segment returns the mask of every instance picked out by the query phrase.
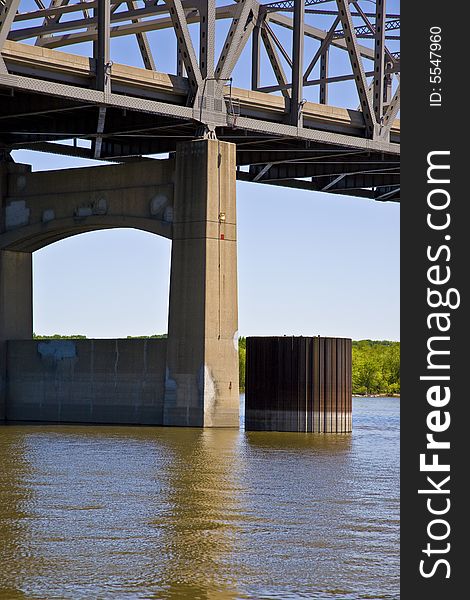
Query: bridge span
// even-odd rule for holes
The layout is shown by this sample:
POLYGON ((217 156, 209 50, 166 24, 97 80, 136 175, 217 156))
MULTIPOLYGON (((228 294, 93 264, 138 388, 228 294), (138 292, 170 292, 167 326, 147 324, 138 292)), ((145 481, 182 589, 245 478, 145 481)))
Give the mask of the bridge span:
POLYGON ((256 0, 144 0, 120 2, 109 0, 51 0, 47 7, 42 1, 4 0, 0 7, 0 408, 3 416, 44 419, 59 414, 62 420, 104 420, 123 380, 115 365, 120 350, 117 342, 99 376, 86 357, 105 351, 103 346, 47 347, 32 340, 31 253, 50 243, 81 232, 114 227, 135 227, 172 239, 172 258, 168 341, 156 348, 152 385, 143 391, 139 368, 149 374, 147 348, 137 347, 125 373, 132 375, 134 405, 150 404, 146 412, 120 408, 128 421, 201 426, 237 426, 238 418, 236 218, 235 195, 236 180, 363 197, 378 201, 399 201, 400 86, 399 14, 388 11, 385 0, 373 3, 356 0, 282 0, 264 5, 256 0), (12 151, 26 149, 116 163, 93 168, 36 173, 12 160, 12 151), (113 48, 135 40, 142 66, 113 61, 113 48), (81 394, 88 398, 89 413, 72 404, 81 394), (341 106, 331 105, 332 90, 343 89, 341 106), (173 52, 174 72, 158 67, 173 52), (44 409, 49 397, 55 405, 56 412, 44 409), (172 39, 159 37, 173 30, 172 39))

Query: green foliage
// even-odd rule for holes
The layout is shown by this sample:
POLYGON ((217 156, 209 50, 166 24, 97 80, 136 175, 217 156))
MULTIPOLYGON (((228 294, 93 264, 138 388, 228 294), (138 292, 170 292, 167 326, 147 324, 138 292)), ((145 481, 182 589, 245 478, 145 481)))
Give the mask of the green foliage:
POLYGON ((362 340, 353 342, 352 349, 352 374, 353 394, 364 395, 387 394, 400 394, 400 342, 362 340))
POLYGON ((246 338, 240 336, 239 341, 239 381, 240 391, 245 391, 245 384, 246 362, 246 338))
POLYGON ((153 334, 155 335, 147 336, 127 336, 126 339, 165 339, 169 336, 166 334, 153 334))
POLYGON ((33 339, 44 340, 52 340, 56 339, 59 340, 66 339, 64 340, 71 339, 87 339, 86 336, 77 334, 68 336, 63 335, 59 334, 49 335, 51 336, 39 335, 33 333, 33 339))
MULTIPOLYGON (((68 336, 59 334, 49 335, 51 336, 38 335, 33 332, 33 339, 43 340, 56 339, 87 339, 87 337, 83 335, 72 335, 68 336)), ((163 339, 168 337, 167 334, 157 334, 149 336, 127 336, 126 339, 163 339)))

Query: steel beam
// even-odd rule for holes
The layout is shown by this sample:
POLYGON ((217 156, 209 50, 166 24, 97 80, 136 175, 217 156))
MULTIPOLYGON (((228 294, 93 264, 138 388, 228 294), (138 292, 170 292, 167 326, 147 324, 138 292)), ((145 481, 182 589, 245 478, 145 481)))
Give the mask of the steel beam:
POLYGON ((177 38, 176 45, 176 73, 178 77, 185 77, 186 73, 184 64, 183 59, 184 46, 177 38))
POLYGON ((349 5, 349 0, 336 0, 340 17, 345 35, 345 40, 349 56, 352 69, 355 77, 355 81, 365 124, 367 137, 372 138, 376 135, 375 119, 365 74, 355 32, 349 5))
POLYGON ((3 47, 5 41, 9 33, 16 13, 19 5, 20 0, 3 0, 0 6, 0 52, 3 47))
POLYGON ((380 132, 382 138, 388 140, 390 136, 391 127, 400 109, 400 85, 399 85, 391 101, 383 118, 382 123, 381 134, 380 132))
POLYGON ((301 127, 303 121, 302 112, 303 86, 303 65, 304 43, 304 20, 305 0, 294 0, 293 44, 292 84, 292 90, 289 120, 291 124, 301 127))
MULTIPOLYGON (((321 41, 327 36, 327 32, 319 28, 306 23, 305 23, 304 28, 305 36, 321 41)), ((293 29, 293 20, 286 16, 278 13, 269 14, 269 20, 273 23, 291 30, 293 29)), ((358 47, 361 57, 373 60, 374 52, 372 48, 358 44, 358 47)), ((339 48, 343 50, 348 49, 344 38, 340 38, 331 40, 331 45, 339 48)))
POLYGON ((278 84, 280 90, 285 98, 290 98, 290 85, 288 84, 286 75, 280 59, 275 48, 269 32, 264 25, 261 28, 261 37, 269 60, 278 84))
POLYGON ((322 188, 322 191, 326 191, 333 187, 343 179, 346 175, 345 173, 339 175, 333 179, 326 185, 322 188))
POLYGON ((268 32, 270 37, 279 51, 282 55, 292 70, 293 64, 291 57, 282 44, 276 35, 273 30, 269 25, 269 21, 265 19, 264 24, 264 28, 268 32))
POLYGON ((202 83, 202 78, 189 31, 188 24, 181 0, 164 0, 168 7, 178 43, 178 52, 186 70, 191 91, 193 96, 195 96, 202 83))
POLYGON ((384 106, 389 106, 392 96, 392 88, 393 76, 389 71, 387 74, 387 69, 391 63, 387 63, 386 72, 384 77, 384 81, 383 100, 384 106))
POLYGON ((96 88, 106 93, 110 93, 111 89, 111 71, 110 48, 110 0, 101 0, 98 5, 97 10, 97 22, 98 26, 97 30, 98 36, 97 42, 95 47, 96 53, 94 57, 96 62, 96 88))
POLYGON ((101 156, 101 151, 103 139, 103 136, 101 135, 104 131, 106 116, 106 107, 100 107, 99 110, 97 128, 97 135, 92 145, 92 151, 94 159, 99 159, 101 156))
POLYGON ((359 149, 398 155, 400 154, 400 146, 377 138, 373 140, 356 137, 339 133, 333 133, 316 129, 299 128, 281 123, 276 123, 240 116, 237 120, 237 127, 250 131, 254 131, 268 135, 273 135, 295 139, 326 144, 330 144, 338 147, 359 149))
POLYGON ((320 83, 319 98, 319 104, 328 104, 328 73, 329 53, 329 49, 325 48, 321 55, 320 62, 320 77, 323 81, 320 83))
MULTIPOLYGON (((362 35, 358 35, 358 37, 373 37, 375 40, 376 29, 369 19, 369 14, 364 12, 357 1, 358 0, 353 0, 353 4, 357 9, 357 15, 362 18, 367 28, 356 28, 356 31, 361 30, 365 31, 368 30, 370 36, 362 35)), ((384 31, 384 38, 383 51, 390 62, 394 63, 399 62, 399 52, 394 54, 398 54, 398 58, 390 52, 385 44, 386 37, 385 32, 390 29, 400 25, 400 19, 397 18, 393 21, 384 21, 383 27, 384 31)), ((384 9, 384 19, 387 17, 384 9)), ((371 15, 376 18, 376 14, 371 15)), ((395 17, 398 17, 396 14, 395 17)), ((384 4, 385 0, 383 0, 384 4)))
MULTIPOLYGON (((0 74, 0 86, 67 98, 67 99, 88 102, 92 105, 112 106, 123 109, 193 121, 193 108, 145 99, 132 97, 114 93, 105 96, 102 92, 70 85, 38 80, 32 78, 8 74, 0 74)), ((354 148, 388 153, 394 155, 399 155, 400 149, 398 144, 379 139, 371 140, 349 135, 314 129, 299 128, 255 118, 239 116, 237 120, 237 127, 248 132, 252 131, 267 137, 274 136, 332 145, 341 148, 354 148)))
MULTIPOLYGON (((335 16, 337 13, 337 11, 324 9, 312 9, 306 8, 305 13, 307 14, 311 14, 327 16, 335 16)), ((371 18, 375 18, 375 13, 362 11, 361 8, 361 12, 351 10, 351 15, 354 17, 362 16, 364 15, 371 18)), ((394 13, 387 13, 386 18, 389 19, 399 19, 401 15, 394 13)), ((356 5, 355 1, 354 3, 355 7, 356 5)))
POLYGON ((255 182, 260 180, 269 170, 272 167, 273 163, 267 163, 255 176, 252 181, 255 182))
MULTIPOLYGON (((87 0, 80 2, 70 4, 64 0, 64 4, 56 4, 56 6, 49 6, 47 9, 41 0, 34 0, 39 9, 37 10, 21 12, 16 15, 15 22, 33 20, 40 18, 53 17, 61 18, 64 14, 68 14, 74 12, 84 12, 97 7, 99 0, 87 0)), ((114 12, 124 1, 119 1, 117 2, 111 2, 111 11, 114 12)), ((60 2, 63 0, 56 0, 56 2, 60 2)), ((154 0, 156 5, 158 0, 154 0)))
POLYGON ((374 60, 374 72, 373 95, 373 107, 377 123, 381 123, 383 114, 384 86, 384 70, 385 66, 384 62, 385 34, 385 28, 386 0, 376 0, 375 40, 374 49, 375 53, 374 60))
MULTIPOLYGON (((45 30, 51 23, 58 23, 62 15, 62 12, 56 12, 50 12, 45 17, 42 26, 45 30)), ((51 0, 50 3, 49 10, 54 9, 65 7, 68 5, 70 0, 51 0)), ((35 45, 41 46, 44 38, 50 37, 50 33, 44 32, 46 33, 39 33, 35 43, 35 45)))
POLYGON ((330 192, 334 191, 340 193, 343 191, 345 192, 351 189, 370 188, 388 186, 398 185, 399 181, 400 173, 375 172, 358 173, 347 173, 344 177, 338 178, 328 190, 330 192))
MULTIPOLYGON (((318 79, 304 81, 303 86, 306 87, 325 84, 337 83, 351 80, 356 78, 354 74, 350 74, 348 75, 343 75, 327 77, 322 77, 318 79)), ((285 89, 290 90, 292 86, 290 83, 284 85, 260 87, 257 91, 268 93, 285 90, 285 89)), ((374 73, 372 70, 365 73, 365 77, 373 77, 374 73)), ((368 86, 368 91, 371 95, 373 87, 373 83, 368 86)), ((387 71, 387 73, 395 73, 395 67, 392 67, 392 71, 387 71)), ((360 104, 357 110, 361 110, 360 104)))
MULTIPOLYGON (((230 0, 230 4, 216 7, 216 0, 167 0, 157 5, 158 0, 106 2, 96 1, 71 3, 67 0, 52 0, 46 10, 43 0, 34 0, 47 24, 41 29, 42 45, 49 49, 93 39, 96 68, 84 58, 73 58, 46 50, 36 55, 33 48, 9 42, 39 34, 29 16, 17 14, 15 28, 5 32, 9 37, 3 52, 8 70, 25 75, 0 74, 0 86, 8 93, 0 101, 1 111, 18 115, 1 137, 2 148, 43 147, 50 141, 73 137, 91 140, 91 149, 69 148, 93 158, 119 160, 156 152, 173 152, 178 141, 195 137, 205 124, 221 140, 233 141, 244 155, 242 164, 250 165, 250 179, 264 183, 276 182, 289 186, 387 199, 396 199, 398 182, 399 128, 394 125, 399 109, 400 90, 390 99, 391 74, 400 70, 399 54, 387 50, 385 31, 399 27, 399 19, 387 21, 384 0, 378 0, 374 16, 364 12, 356 0, 329 0, 337 10, 328 21, 334 24, 325 32, 304 22, 305 6, 323 3, 315 0, 289 0, 293 21, 254 0, 230 0), (173 28, 176 32, 180 76, 188 65, 193 82, 115 64, 110 82, 110 36, 133 35, 145 40, 145 32, 173 28), (224 87, 252 35, 252 87, 257 91, 281 91, 285 99, 231 88, 230 100, 238 104, 236 128, 224 108, 224 87), (360 100, 360 113, 326 108, 329 84, 354 79, 360 100), (329 76, 330 47, 347 50, 352 67, 342 75, 329 76), (216 19, 232 19, 217 65, 214 60, 216 19), (259 87, 265 60, 260 54, 260 38, 265 46, 278 86, 259 87), (303 107, 303 87, 318 84, 320 106, 310 103, 303 107), (302 67, 304 37, 318 40, 307 70, 302 67), (199 23, 199 53, 196 57, 189 30, 189 23, 199 23), (292 30, 292 49, 279 32, 275 25, 292 30), (358 35, 375 39, 370 48, 358 44, 358 35), (86 109, 72 117, 73 103, 86 109), (370 90, 366 89, 369 75, 374 79, 370 90), (357 16, 366 25, 357 27, 357 16), (308 80, 315 68, 316 79, 308 80), (362 58, 370 61, 365 69, 362 58)), ((145 67, 149 68, 153 62, 148 45, 140 46, 145 67)), ((64 142, 57 152, 68 152, 64 142)))
POLYGON ((231 26, 228 32, 215 70, 215 77, 218 82, 216 88, 216 92, 221 93, 226 82, 230 77, 237 61, 247 42, 256 23, 258 14, 258 3, 253 0, 239 0, 231 26))
MULTIPOLYGON (((268 3, 264 5, 264 9, 269 11, 274 10, 283 10, 281 11, 290 10, 295 10, 295 0, 279 0, 281 1, 268 3)), ((333 0, 305 0, 305 6, 310 6, 327 3, 333 0)))
MULTIPOLYGON (((370 154, 362 151, 333 148, 329 146, 318 144, 309 147, 281 149, 277 148, 279 144, 279 139, 273 138, 264 149, 258 149, 257 145, 262 142, 255 142, 255 147, 249 147, 241 141, 237 146, 237 165, 263 166, 268 163, 277 164, 285 164, 291 162, 313 162, 325 164, 337 164, 341 158, 341 162, 355 162, 359 161, 362 164, 364 160, 375 160, 375 158, 368 158, 370 154), (362 160, 360 157, 367 157, 362 160)), ((395 164, 399 164, 395 157, 391 158, 387 157, 386 162, 395 164)))
POLYGON ((214 78, 215 48, 215 0, 201 0, 199 11, 200 17, 200 37, 199 62, 202 78, 214 78))
MULTIPOLYGON (((285 180, 275 180, 263 182, 263 184, 304 190, 309 191, 321 191, 321 189, 316 182, 296 179, 289 179, 285 180)), ((332 189, 328 190, 328 193, 339 194, 363 198, 374 199, 374 190, 361 188, 350 188, 346 190, 338 190, 332 189)), ((237 176, 238 180, 251 182, 249 173, 238 171, 237 176)), ((388 199, 391 201, 399 201, 399 197, 393 196, 388 199)))
POLYGON ((350 175, 389 175, 399 170, 399 165, 387 166, 390 163, 384 163, 380 159, 373 161, 364 161, 363 163, 355 161, 351 162, 318 162, 314 160, 303 162, 289 162, 276 164, 270 163, 269 173, 265 166, 261 168, 259 166, 250 168, 250 172, 253 177, 253 181, 261 181, 303 178, 312 177, 319 181, 322 189, 329 189, 333 187, 343 178, 350 175), (320 180, 327 180, 326 183, 320 182, 320 180))
POLYGON ((28 143, 15 145, 15 149, 25 149, 52 154, 76 157, 88 159, 93 159, 93 155, 90 149, 70 145, 47 142, 37 142, 35 143, 28 143))
POLYGON ((12 120, 16 118, 30 117, 34 117, 66 112, 73 111, 85 108, 89 108, 89 104, 83 104, 79 105, 71 106, 66 106, 58 108, 49 108, 41 110, 34 110, 24 111, 13 113, 8 113, 0 115, 0 121, 5 120, 12 120))
POLYGON ((119 108, 133 110, 145 113, 186 119, 191 120, 194 112, 188 107, 142 98, 138 98, 112 93, 106 95, 101 91, 70 85, 9 74, 0 74, 0 86, 43 94, 67 98, 67 99, 88 102, 92 105, 112 106, 119 108))
MULTIPOLYGON (((151 70, 156 70, 156 67, 146 33, 144 32, 136 32, 136 38, 142 58, 145 68, 151 70)), ((137 2, 133 0, 126 1, 126 3, 129 10, 136 10, 138 6, 137 2)), ((136 19, 132 19, 132 23, 139 23, 141 19, 137 18, 136 19)))
POLYGON ((318 61, 324 54, 328 49, 333 38, 334 32, 337 26, 340 21, 340 17, 336 17, 328 32, 325 37, 322 41, 319 48, 314 56, 312 60, 309 64, 304 74, 304 82, 307 81, 310 74, 318 61))
MULTIPOLYGON (((140 31, 149 31, 155 28, 172 28, 172 22, 170 18, 165 18, 151 22, 148 28, 149 22, 141 20, 147 17, 170 12, 166 4, 157 5, 159 0, 153 0, 144 7, 131 10, 116 12, 116 8, 123 2, 112 4, 111 17, 111 23, 131 21, 133 23, 121 26, 116 30, 124 29, 127 35, 132 35, 140 31)), ((96 20, 92 17, 71 20, 59 22, 57 19, 46 25, 13 30, 10 35, 10 40, 19 41, 45 33, 60 33, 66 31, 87 29, 81 33, 81 37, 74 33, 71 44, 90 40, 92 34, 96 32, 96 20)), ((185 11, 191 13, 194 17, 192 22, 198 22, 197 11, 193 9, 196 0, 184 0, 182 4, 185 11)), ((61 45, 67 45, 70 34, 63 36, 56 36, 54 40, 50 40, 46 43, 54 41, 54 46, 61 45)), ((236 5, 221 7, 223 15, 227 12, 231 15, 236 5)), ((97 8, 98 2, 93 2, 88 5, 97 8)))
MULTIPOLYGON (((375 38, 375 29, 368 20, 368 19, 356 1, 353 1, 353 3, 358 9, 359 14, 363 17, 363 21, 367 24, 354 27, 353 29, 355 33, 357 38, 375 38)), ((400 29, 401 25, 400 19, 395 19, 388 21, 384 21, 384 32, 386 32, 400 29)), ((345 30, 340 30, 335 32, 334 39, 338 39, 345 36, 345 30)), ((389 39, 394 39, 393 36, 389 36, 389 39)))
POLYGON ((257 90, 260 85, 260 46, 261 28, 258 23, 254 28, 252 34, 252 67, 251 90, 257 90))
POLYGON ((386 201, 395 200, 397 195, 399 195, 400 191, 400 186, 382 186, 376 188, 374 198, 378 201, 386 201))

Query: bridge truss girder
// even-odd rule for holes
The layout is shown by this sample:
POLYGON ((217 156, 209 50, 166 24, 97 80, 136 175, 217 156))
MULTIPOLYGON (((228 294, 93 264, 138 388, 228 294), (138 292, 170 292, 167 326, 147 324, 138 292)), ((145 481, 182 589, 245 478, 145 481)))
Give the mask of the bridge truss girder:
POLYGON ((385 0, 376 0, 375 11, 367 12, 359 0, 287 0, 263 5, 255 0, 240 0, 222 5, 214 0, 192 0, 86 1, 52 0, 48 6, 37 0, 37 10, 23 11, 19 0, 4 0, 0 15, 0 146, 6 156, 13 149, 25 148, 113 161, 134 159, 149 154, 174 152, 178 143, 204 134, 237 143, 238 178, 263 183, 392 200, 399 199, 399 129, 395 121, 400 105, 399 82, 392 97, 391 79, 399 77, 400 56, 387 47, 388 40, 394 40, 400 25, 399 15, 386 13, 385 0), (176 36, 178 72, 185 77, 170 77, 173 88, 158 92, 134 85, 125 87, 116 75, 119 66, 112 64, 109 48, 111 38, 129 35, 136 36, 145 69, 155 73, 155 56, 147 32, 173 28, 176 36), (352 111, 350 124, 310 116, 310 104, 303 99, 303 88, 319 87, 319 104, 327 107, 329 86, 354 80, 360 102, 359 111, 352 111), (28 39, 45 52, 85 41, 94 41, 89 73, 72 73, 33 61, 19 57, 28 39), (242 93, 240 99, 231 84, 232 72, 250 41, 252 46, 251 75, 252 90, 266 96, 266 108, 254 108, 242 93), (347 52, 351 72, 338 76, 328 67, 333 50, 347 52), (265 51, 277 86, 260 86, 260 50, 265 51), (219 57, 215 55, 215 23, 222 18, 231 20, 219 57), (333 17, 329 29, 322 29, 306 21, 309 14, 333 17), (315 40, 319 47, 310 59, 302 48, 306 39, 315 40), (192 23, 200 23, 198 55, 189 28, 192 23), (373 45, 361 45, 359 39, 372 39, 373 45), (283 152, 284 161, 276 160, 273 154, 283 152), (333 160, 318 160, 323 151, 333 160), (73 145, 59 142, 72 139, 79 140, 73 145), (258 163, 250 162, 256 152, 258 163), (300 151, 304 161, 297 162, 300 151))

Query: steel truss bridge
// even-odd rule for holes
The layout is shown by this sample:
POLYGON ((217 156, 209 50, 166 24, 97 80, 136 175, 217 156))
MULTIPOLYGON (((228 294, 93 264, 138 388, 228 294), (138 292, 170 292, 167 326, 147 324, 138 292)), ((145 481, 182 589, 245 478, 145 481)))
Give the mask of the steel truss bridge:
POLYGON ((237 144, 237 177, 242 180, 391 201, 399 201, 399 155, 400 61, 399 44, 400 14, 388 11, 385 0, 286 0, 262 4, 256 0, 88 0, 0 0, 0 156, 11 161, 11 150, 25 149, 118 162, 137 160, 148 155, 175 152, 177 143, 203 136, 237 144), (142 67, 113 62, 111 48, 123 37, 136 39, 142 67), (174 73, 159 71, 159 61, 173 52, 174 73), (333 91, 346 101, 341 106, 330 105, 333 91), (248 84, 237 88, 235 72, 241 72, 248 84), (172 44, 160 37, 171 28, 174 33, 172 44))

